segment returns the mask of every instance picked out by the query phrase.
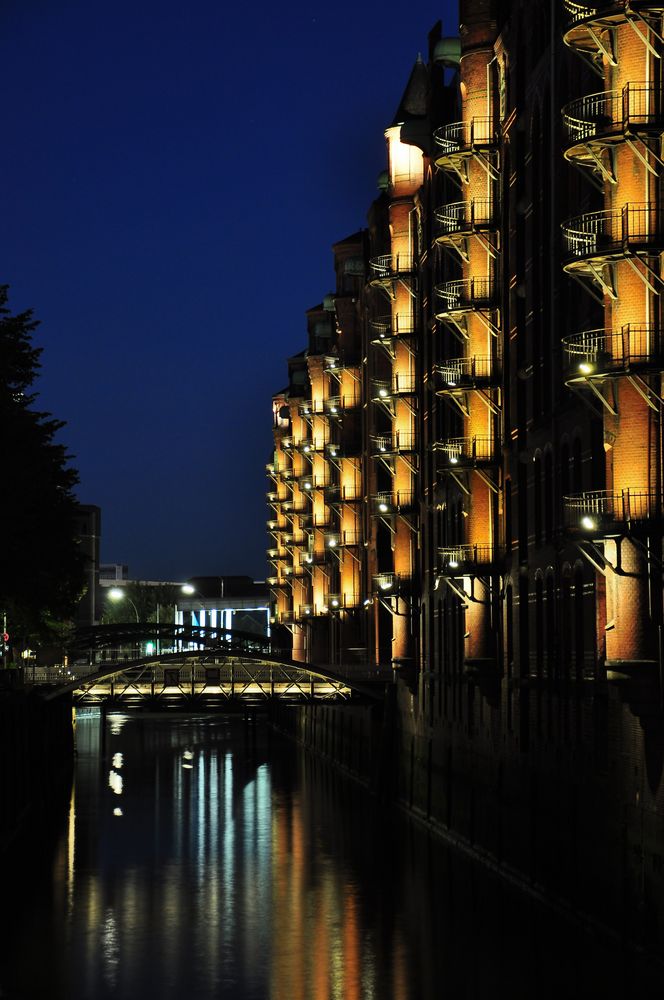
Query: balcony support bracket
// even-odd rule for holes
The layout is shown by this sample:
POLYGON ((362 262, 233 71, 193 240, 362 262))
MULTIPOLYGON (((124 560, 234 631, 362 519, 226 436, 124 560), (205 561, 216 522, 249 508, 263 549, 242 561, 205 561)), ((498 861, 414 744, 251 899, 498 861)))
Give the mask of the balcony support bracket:
POLYGON ((635 10, 628 9, 626 18, 627 22, 652 55, 657 59, 661 58, 660 52, 653 45, 648 36, 648 31, 653 34, 660 44, 664 44, 664 39, 661 33, 656 30, 652 23, 645 18, 641 13, 635 10), (645 31, 637 24, 637 20, 641 22, 645 27, 645 31))
POLYGON ((478 477, 485 483, 494 494, 499 495, 501 487, 493 481, 482 469, 476 467, 474 470, 478 477))
POLYGON ((659 294, 664 283, 662 279, 653 267, 648 262, 646 257, 639 255, 637 259, 643 265, 643 269, 639 268, 634 257, 628 254, 623 258, 626 260, 645 285, 653 294, 659 294), (657 288, 653 281, 659 282, 660 288, 657 288))
POLYGON ((641 376, 635 375, 628 375, 628 381, 644 400, 651 409, 658 412, 661 405, 664 405, 664 398, 655 391, 641 376))

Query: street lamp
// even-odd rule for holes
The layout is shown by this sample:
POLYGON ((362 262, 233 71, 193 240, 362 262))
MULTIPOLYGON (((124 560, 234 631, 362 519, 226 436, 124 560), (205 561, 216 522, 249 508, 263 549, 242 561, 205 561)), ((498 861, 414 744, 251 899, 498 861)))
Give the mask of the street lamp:
POLYGON ((114 587, 109 590, 108 595, 110 600, 116 603, 125 599, 130 603, 134 611, 136 618, 136 622, 140 624, 140 618, 135 604, 131 598, 129 597, 124 588, 114 587))

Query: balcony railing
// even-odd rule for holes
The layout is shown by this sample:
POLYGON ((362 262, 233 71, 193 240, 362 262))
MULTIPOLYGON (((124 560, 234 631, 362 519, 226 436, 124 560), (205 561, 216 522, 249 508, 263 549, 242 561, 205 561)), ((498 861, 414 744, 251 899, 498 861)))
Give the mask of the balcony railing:
POLYGON ((435 366, 434 370, 443 391, 459 388, 471 388, 476 385, 486 385, 497 384, 500 379, 500 363, 496 360, 489 356, 473 356, 466 358, 459 358, 446 360, 435 366))
POLYGON ((484 310, 492 308, 494 302, 495 286, 493 279, 487 276, 468 279, 453 280, 437 285, 434 290, 438 301, 436 312, 437 318, 444 318, 453 314, 477 310, 484 310))
POLYGON ((491 117, 478 117, 466 122, 459 122, 443 125, 434 132, 434 139, 437 149, 436 153, 438 158, 453 156, 461 154, 470 155, 475 149, 488 149, 497 145, 498 137, 491 117))
POLYGON ((371 258, 369 262, 370 270, 370 280, 379 281, 390 280, 410 274, 413 268, 413 259, 412 254, 399 252, 380 255, 371 258))
POLYGON ((494 439, 490 436, 474 436, 461 438, 451 438, 437 442, 434 446, 434 450, 442 454, 446 460, 446 466, 451 471, 470 466, 491 464, 496 461, 495 444, 494 439))
POLYGON ((461 544, 456 546, 440 547, 438 551, 441 562, 441 576, 470 576, 480 573, 485 573, 493 567, 495 557, 493 545, 488 544, 461 544))
POLYGON ((314 415, 323 412, 323 405, 321 400, 304 400, 298 404, 299 413, 304 416, 314 415))
POLYGON ((649 203, 630 203, 617 210, 605 210, 583 214, 561 224, 568 259, 567 266, 573 268, 576 261, 594 258, 616 258, 626 254, 636 247, 648 248, 654 251, 664 247, 664 232, 657 207, 649 203))
POLYGON ((660 131, 664 125, 661 89, 646 83, 630 82, 621 90, 599 92, 568 103, 563 110, 563 123, 566 130, 570 147, 626 133, 660 131))
POLYGON ((373 398, 376 400, 388 400, 397 396, 414 394, 417 390, 416 378, 414 374, 410 373, 395 373, 390 381, 374 380, 373 385, 373 398))
POLYGON ((298 485, 300 490, 305 493, 311 493, 312 490, 322 489, 329 485, 328 477, 308 475, 298 478, 298 485))
POLYGON ((415 503, 415 493, 411 490, 399 490, 395 493, 389 492, 382 492, 372 496, 372 513, 377 516, 387 516, 412 510, 415 503))
POLYGON ((660 331, 653 325, 639 325, 625 324, 620 331, 588 330, 562 339, 570 375, 587 377, 628 374, 635 370, 650 369, 654 371, 664 370, 664 361, 660 331))
POLYGON ((357 407, 359 404, 359 397, 355 394, 343 394, 345 395, 334 396, 327 398, 324 403, 324 409, 325 413, 334 416, 347 410, 357 407))
POLYGON ((572 531, 599 536, 620 529, 623 525, 661 519, 662 513, 662 498, 660 494, 648 489, 629 488, 617 491, 592 491, 564 497, 565 526, 572 531))
POLYGON ((586 21, 598 20, 604 22, 608 19, 617 20, 624 20, 629 13, 646 12, 650 9, 661 14, 661 5, 650 0, 594 0, 593 4, 576 0, 563 0, 567 29, 571 28, 586 21))
POLYGON ((361 360, 357 354, 351 352, 347 352, 342 355, 330 355, 325 358, 324 370, 329 373, 339 373, 344 370, 357 368, 361 365, 361 360))
POLYGON ((474 200, 449 203, 437 209, 435 215, 438 225, 436 236, 437 240, 444 240, 449 237, 453 237, 479 231, 485 231, 495 228, 496 224, 493 201, 484 199, 472 199, 474 200))
POLYGON ((393 338, 414 336, 415 332, 415 320, 413 316, 402 317, 398 314, 394 316, 390 315, 380 316, 370 320, 369 325, 373 334, 373 343, 387 341, 393 338))
POLYGON ((329 594, 326 599, 326 605, 330 613, 333 613, 348 609, 359 607, 359 595, 347 593, 339 593, 337 594, 329 594))
POLYGON ((392 572, 378 573, 372 577, 372 592, 379 595, 385 596, 389 596, 407 591, 410 586, 410 578, 402 574, 397 574, 392 572))
POLYGON ((373 454, 377 456, 411 452, 415 450, 416 440, 416 435, 411 432, 398 431, 393 435, 376 435, 371 437, 371 449, 373 454))

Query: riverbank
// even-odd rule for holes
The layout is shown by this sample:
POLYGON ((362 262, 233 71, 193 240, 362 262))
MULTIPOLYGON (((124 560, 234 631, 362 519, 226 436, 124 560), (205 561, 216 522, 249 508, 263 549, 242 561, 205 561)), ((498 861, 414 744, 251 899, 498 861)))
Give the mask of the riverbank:
POLYGON ((0 689, 0 856, 9 852, 16 840, 29 836, 31 831, 38 827, 45 816, 52 813, 63 798, 63 792, 70 786, 74 760, 74 735, 71 701, 65 697, 45 704, 36 693, 27 693, 21 689, 7 686, 0 689))

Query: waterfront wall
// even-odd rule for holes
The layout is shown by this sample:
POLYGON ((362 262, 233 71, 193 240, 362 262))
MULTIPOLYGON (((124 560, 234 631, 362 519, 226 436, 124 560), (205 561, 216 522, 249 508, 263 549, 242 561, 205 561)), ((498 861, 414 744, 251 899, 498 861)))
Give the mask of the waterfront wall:
POLYGON ((400 805, 441 834, 520 885, 590 922, 608 928, 621 939, 655 954, 664 954, 664 795, 662 779, 664 760, 664 720, 657 686, 638 682, 558 688, 502 684, 485 689, 472 680, 459 679, 436 692, 446 722, 434 725, 405 685, 397 688, 393 704, 383 713, 378 708, 313 705, 279 710, 278 726, 381 796, 400 805))
POLYGON ((71 702, 65 697, 46 703, 35 694, 27 694, 19 691, 0 691, 0 854, 6 851, 16 840, 25 836, 46 816, 71 776, 74 754, 74 739, 71 702))

